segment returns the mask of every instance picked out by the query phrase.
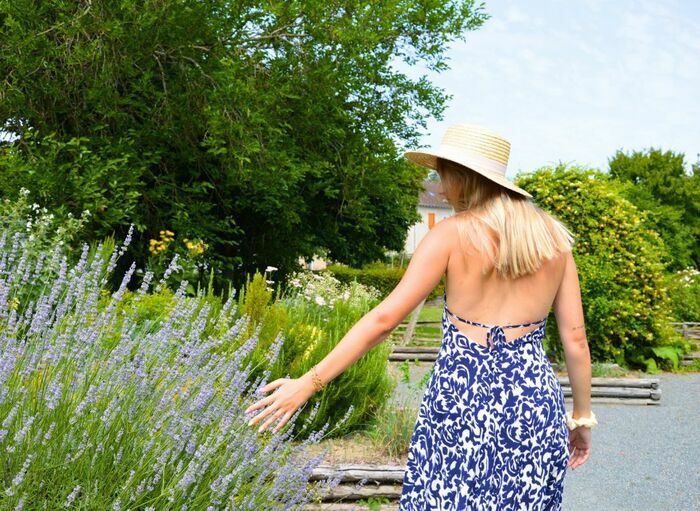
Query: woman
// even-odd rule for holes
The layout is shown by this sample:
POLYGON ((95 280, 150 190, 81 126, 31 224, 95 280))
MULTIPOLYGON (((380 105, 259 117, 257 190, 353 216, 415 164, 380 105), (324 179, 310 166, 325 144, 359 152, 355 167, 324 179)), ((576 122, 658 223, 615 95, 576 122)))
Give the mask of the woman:
POLYGON ((313 394, 384 339, 435 288, 446 273, 442 344, 420 406, 417 421, 411 438, 399 509, 403 511, 432 510, 561 510, 564 477, 568 466, 575 469, 589 459, 592 429, 597 423, 590 406, 590 364, 577 271, 571 252, 573 237, 563 224, 531 202, 531 195, 505 178, 510 143, 492 130, 469 124, 450 125, 437 151, 408 151, 405 156, 416 163, 437 170, 446 197, 457 213, 433 226, 419 244, 401 281, 388 297, 355 324, 335 348, 319 363, 299 379, 276 379, 261 390, 278 390, 249 407, 246 412, 268 407, 249 422, 253 425, 266 418, 261 430, 281 418, 276 430, 313 394), (573 393, 573 413, 566 412, 563 391, 542 346, 547 316, 553 306, 573 393))

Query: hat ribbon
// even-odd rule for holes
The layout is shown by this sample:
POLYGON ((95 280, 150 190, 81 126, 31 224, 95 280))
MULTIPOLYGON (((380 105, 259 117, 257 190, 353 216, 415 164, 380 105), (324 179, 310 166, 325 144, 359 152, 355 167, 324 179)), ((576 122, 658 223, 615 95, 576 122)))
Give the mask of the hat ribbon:
POLYGON ((440 157, 444 157, 448 159, 453 159, 459 162, 466 159, 472 164, 480 166, 480 170, 483 169, 498 173, 505 177, 506 170, 506 166, 499 162, 483 155, 470 150, 444 144, 439 147, 440 157))

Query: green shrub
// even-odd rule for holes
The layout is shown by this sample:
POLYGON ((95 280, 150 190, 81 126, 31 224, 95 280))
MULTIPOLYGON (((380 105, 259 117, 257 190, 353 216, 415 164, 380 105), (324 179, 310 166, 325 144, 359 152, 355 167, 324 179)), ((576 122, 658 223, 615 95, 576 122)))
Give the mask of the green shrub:
POLYGON ((666 275, 666 285, 669 290, 672 306, 673 314, 676 321, 685 322, 696 322, 700 321, 700 272, 693 267, 689 267, 682 270, 672 273, 666 275))
MULTIPOLYGON (((613 361, 623 366, 636 366, 652 371, 661 363, 666 366, 675 365, 679 354, 683 351, 682 342, 669 324, 672 317, 668 290, 665 284, 663 259, 666 249, 659 235, 646 227, 645 212, 640 211, 620 194, 620 185, 598 170, 560 164, 554 168, 545 167, 532 173, 518 176, 515 182, 529 191, 538 205, 560 218, 572 231, 577 238, 573 253, 579 272, 587 335, 592 357, 595 361, 613 361)), ((560 359, 562 354, 555 317, 548 324, 547 347, 552 356, 560 359)))
MULTIPOLYGON (((387 296, 396 286, 403 276, 406 268, 401 268, 385 266, 375 263, 360 269, 354 268, 339 264, 331 264, 323 271, 332 273, 334 277, 342 282, 347 283, 355 281, 362 284, 376 288, 380 291, 382 298, 387 296)), ((433 291, 427 296, 426 300, 431 300, 442 296, 444 288, 444 277, 433 291)))
MULTIPOLYGON (((280 358, 285 360, 289 373, 296 377, 305 373, 328 354, 357 322, 378 302, 379 296, 377 291, 357 283, 342 284, 328 272, 319 274, 308 272, 295 274, 281 301, 287 312, 287 322, 284 328, 285 341, 280 358)), ((314 394, 310 400, 313 408, 317 408, 316 417, 311 424, 312 428, 321 427, 327 420, 332 424, 343 422, 327 436, 342 436, 357 430, 365 430, 388 401, 395 387, 388 370, 388 358, 391 351, 390 343, 383 342, 369 351, 329 383, 325 389, 314 394)), ((307 413, 313 413, 311 409, 307 409, 299 416, 305 419, 307 413)))

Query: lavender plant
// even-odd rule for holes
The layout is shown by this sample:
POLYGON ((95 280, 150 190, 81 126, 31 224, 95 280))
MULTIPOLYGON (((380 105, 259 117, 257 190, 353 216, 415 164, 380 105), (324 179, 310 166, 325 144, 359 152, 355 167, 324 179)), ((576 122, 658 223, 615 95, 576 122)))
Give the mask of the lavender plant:
MULTIPOLYGON (((44 270, 44 256, 32 257, 23 242, 28 233, 6 229, 0 233, 0 446, 3 462, 0 466, 0 509, 179 510, 297 510, 340 482, 332 478, 309 484, 310 473, 328 452, 312 457, 306 453, 310 443, 319 441, 328 430, 329 422, 294 447, 289 436, 301 408, 281 431, 260 433, 249 427, 243 410, 259 398, 250 391, 266 385, 269 369, 251 383, 251 355, 258 342, 259 327, 246 336, 248 316, 236 314, 235 292, 218 308, 200 292, 189 298, 185 292, 187 281, 182 281, 165 313, 144 319, 137 314, 139 305, 151 291, 153 273, 148 271, 128 302, 123 299, 136 267, 132 264, 115 293, 106 292, 104 285, 131 241, 133 224, 125 241, 109 253, 101 243, 91 258, 86 244, 78 262, 70 267, 59 246, 52 252, 57 268, 48 282, 35 279, 44 270), (40 281, 40 289, 25 291, 40 281)), ((173 266, 155 286, 155 293, 161 292, 173 266)), ((276 342, 269 361, 274 363, 276 342)), ((316 415, 313 409, 306 424, 316 415)))

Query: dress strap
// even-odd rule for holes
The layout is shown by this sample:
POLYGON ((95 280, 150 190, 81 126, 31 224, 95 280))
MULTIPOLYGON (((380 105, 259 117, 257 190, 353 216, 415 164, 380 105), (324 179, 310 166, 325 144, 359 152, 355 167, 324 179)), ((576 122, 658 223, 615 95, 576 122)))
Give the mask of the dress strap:
POLYGON ((481 327, 490 329, 498 326, 501 328, 517 328, 522 327, 529 326, 542 323, 546 321, 547 316, 539 320, 521 324, 505 325, 488 325, 474 321, 469 320, 461 317, 455 314, 448 309, 446 299, 446 291, 443 291, 443 297, 444 307, 446 312, 455 318, 465 323, 481 327))

